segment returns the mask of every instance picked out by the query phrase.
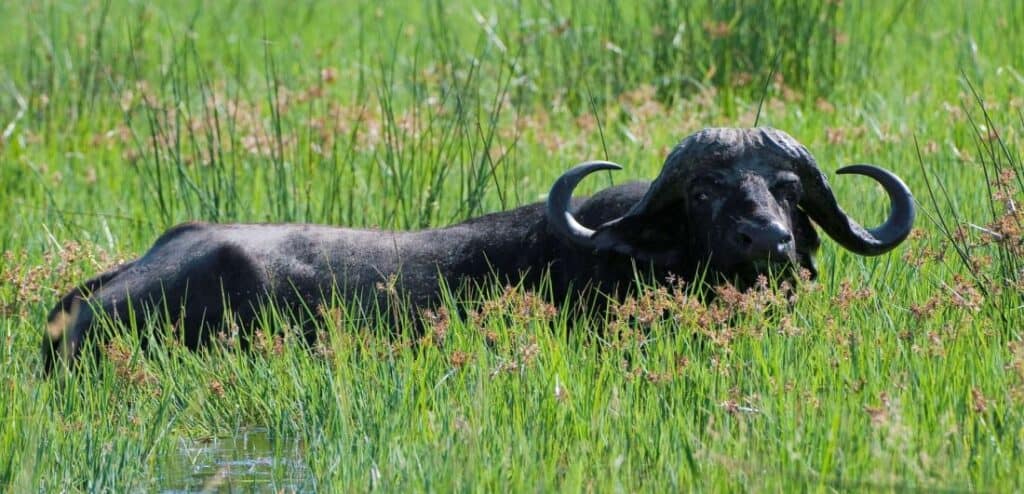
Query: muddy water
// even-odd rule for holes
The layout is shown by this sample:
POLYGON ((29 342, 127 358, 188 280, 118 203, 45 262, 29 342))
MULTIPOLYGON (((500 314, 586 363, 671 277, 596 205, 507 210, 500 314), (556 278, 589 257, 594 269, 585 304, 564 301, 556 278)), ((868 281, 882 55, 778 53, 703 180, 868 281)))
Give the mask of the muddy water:
POLYGON ((178 456, 167 463, 157 483, 162 493, 208 492, 302 492, 315 490, 308 469, 302 460, 300 445, 294 441, 284 441, 273 437, 264 429, 246 429, 231 437, 200 441, 190 440, 181 442, 178 456))

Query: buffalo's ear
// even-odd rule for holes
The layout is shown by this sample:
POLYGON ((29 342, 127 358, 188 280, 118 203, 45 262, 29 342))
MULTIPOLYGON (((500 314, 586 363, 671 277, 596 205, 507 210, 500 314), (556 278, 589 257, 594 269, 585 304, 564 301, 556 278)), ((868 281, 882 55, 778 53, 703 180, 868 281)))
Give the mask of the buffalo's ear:
POLYGON ((609 251, 628 256, 638 261, 651 262, 660 265, 674 265, 680 261, 686 240, 685 229, 678 217, 672 218, 666 214, 656 214, 652 215, 628 215, 606 223, 597 228, 593 237, 598 251, 609 251))
POLYGON ((792 221, 796 246, 796 251, 800 267, 808 270, 810 274, 810 279, 816 279, 818 272, 815 263, 814 257, 821 244, 820 238, 807 215, 803 211, 797 210, 792 215, 792 221))

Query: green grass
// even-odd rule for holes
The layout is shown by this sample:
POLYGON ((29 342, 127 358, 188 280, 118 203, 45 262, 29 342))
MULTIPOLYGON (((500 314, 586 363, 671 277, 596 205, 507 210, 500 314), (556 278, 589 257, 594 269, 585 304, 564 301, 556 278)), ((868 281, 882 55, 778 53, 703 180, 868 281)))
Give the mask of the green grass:
MULTIPOLYGON (((1024 488, 1024 471, 1016 461, 1024 447, 1024 361, 1020 217, 1004 198, 1022 199, 1024 136, 1023 4, 1019 2, 670 2, 388 2, 145 2, 48 0, 0 2, 0 247, 0 486, 9 491, 151 490, 182 485, 183 444, 265 430, 274 464, 264 485, 210 476, 207 488, 407 491, 948 490, 1014 491, 1024 488), (784 129, 809 147, 827 173, 853 162, 877 163, 903 176, 920 202, 919 232, 891 255, 861 259, 824 240, 818 283, 800 285, 793 303, 762 293, 709 307, 656 291, 608 316, 607 332, 569 331, 565 313, 552 317, 529 293, 494 291, 477 319, 445 321, 420 344, 381 337, 357 321, 328 318, 323 344, 312 352, 291 341, 283 321, 268 316, 264 347, 250 355, 223 349, 196 355, 172 345, 142 354, 134 336, 116 338, 103 360, 72 376, 41 379, 39 350, 46 312, 70 285, 145 250, 162 230, 180 221, 298 221, 404 229, 440 225, 542 199, 553 179, 574 163, 600 157, 623 163, 627 170, 585 182, 584 191, 656 175, 667 150, 684 136, 706 126, 752 126, 756 123, 784 129), (670 309, 641 333, 615 320, 650 313, 652 306, 670 309)), ((867 225, 884 219, 885 196, 866 179, 832 177, 844 208, 867 225)))

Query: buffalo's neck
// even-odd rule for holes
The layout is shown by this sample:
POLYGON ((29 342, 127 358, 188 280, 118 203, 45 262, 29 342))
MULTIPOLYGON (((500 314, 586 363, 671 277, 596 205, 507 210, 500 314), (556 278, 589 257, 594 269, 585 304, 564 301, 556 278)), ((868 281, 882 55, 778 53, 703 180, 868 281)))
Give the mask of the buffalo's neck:
POLYGON ((545 273, 558 254, 556 242, 547 231, 543 204, 533 204, 507 211, 484 215, 447 227, 410 233, 410 242, 401 252, 407 268, 415 264, 438 272, 450 289, 458 289, 470 284, 480 285, 495 281, 504 284, 522 284, 524 288, 535 289, 544 278, 545 273))

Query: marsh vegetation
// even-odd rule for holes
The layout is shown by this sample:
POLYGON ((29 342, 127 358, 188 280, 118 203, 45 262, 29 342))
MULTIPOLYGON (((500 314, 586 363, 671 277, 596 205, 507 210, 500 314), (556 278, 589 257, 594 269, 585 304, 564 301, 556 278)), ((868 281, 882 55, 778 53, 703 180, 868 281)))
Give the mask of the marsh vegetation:
MULTIPOLYGON (((605 2, 327 2, 17 1, 0 3, 0 246, 0 486, 11 491, 126 491, 184 487, 253 490, 603 491, 920 489, 1014 491, 1024 483, 1018 458, 1024 445, 1024 210, 1024 69, 1020 61, 1024 4, 1017 2, 605 2), (172 341, 142 353, 133 331, 121 331, 76 373, 42 378, 39 352, 46 312, 68 286, 143 252, 162 230, 182 221, 294 221, 401 229, 435 226, 543 199, 554 178, 584 159, 611 159, 627 170, 580 188, 654 177, 669 147, 698 128, 755 124, 782 128, 808 146, 827 173, 852 162, 879 163, 906 179, 922 212, 911 238, 890 255, 863 259, 824 240, 817 282, 764 283, 747 293, 721 286, 713 303, 702 303, 689 286, 648 287, 593 321, 572 321, 534 292, 495 285, 468 302, 473 311, 441 310, 426 314, 427 333, 386 339, 377 321, 350 317, 343 302, 326 306, 316 348, 299 344, 289 321, 269 309, 250 352, 239 352, 229 327, 209 353, 191 353, 172 341), (259 453, 218 454, 195 445, 233 443, 258 430, 259 453)), ((835 179, 831 184, 864 224, 880 224, 888 200, 869 180, 835 179)))

